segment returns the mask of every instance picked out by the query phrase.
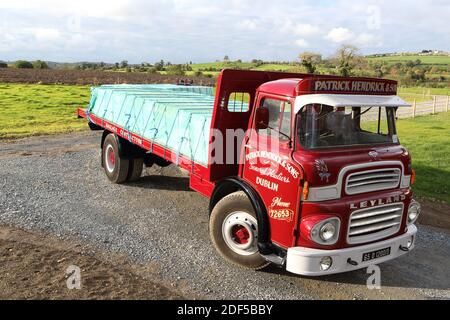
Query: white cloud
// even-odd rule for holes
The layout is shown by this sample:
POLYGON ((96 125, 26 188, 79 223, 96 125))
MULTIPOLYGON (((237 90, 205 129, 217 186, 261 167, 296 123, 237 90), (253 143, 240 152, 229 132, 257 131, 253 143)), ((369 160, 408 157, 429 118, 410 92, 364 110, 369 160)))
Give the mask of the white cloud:
POLYGON ((33 1, 25 0, 16 0, 12 1, 0 1, 0 9, 11 9, 19 12, 26 11, 44 13, 49 13, 53 15, 81 15, 87 17, 102 17, 111 19, 124 20, 133 7, 133 0, 87 0, 65 1, 64 2, 57 0, 37 0, 33 1))
POLYGON ((354 43, 358 46, 363 47, 361 48, 370 47, 380 47, 384 44, 383 43, 379 36, 373 34, 367 33, 361 33, 354 39, 354 43))
POLYGON ((253 31, 258 29, 258 23, 256 20, 246 19, 237 24, 237 27, 242 30, 253 31))
POLYGON ((303 48, 308 47, 310 46, 308 42, 309 41, 307 41, 304 39, 299 39, 295 41, 296 46, 301 47, 303 48))
POLYGON ((325 6, 317 1, 299 0, 272 1, 267 0, 71 0, 64 2, 57 0, 0 0, 0 59, 13 60, 19 58, 69 61, 90 60, 114 62, 125 59, 131 62, 154 61, 161 59, 173 62, 200 61, 212 61, 223 58, 225 54, 241 59, 292 60, 297 57, 299 49, 307 47, 328 56, 342 43, 353 44, 361 48, 363 53, 386 52, 404 50, 412 51, 433 48, 450 51, 450 36, 449 30, 450 2, 441 0, 421 0, 420 5, 411 5, 410 1, 369 0, 357 3, 347 0, 335 0, 332 6, 325 6))
POLYGON ((354 38, 354 35, 349 29, 340 27, 339 28, 335 28, 330 31, 326 37, 328 39, 336 43, 342 43, 350 40, 354 38))
POLYGON ((300 24, 296 26, 295 25, 294 32, 295 34, 303 37, 315 35, 319 33, 320 31, 320 29, 316 26, 314 26, 310 24, 300 24))
POLYGON ((33 28, 35 29, 30 29, 30 32, 33 33, 37 41, 42 42, 51 42, 56 40, 60 40, 61 34, 59 30, 54 28, 33 28))

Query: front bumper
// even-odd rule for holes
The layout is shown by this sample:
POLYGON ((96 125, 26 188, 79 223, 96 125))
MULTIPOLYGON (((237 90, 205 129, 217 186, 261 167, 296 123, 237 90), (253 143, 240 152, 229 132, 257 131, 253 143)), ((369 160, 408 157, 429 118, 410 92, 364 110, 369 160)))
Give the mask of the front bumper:
POLYGON ((381 242, 374 243, 369 245, 337 250, 322 250, 298 247, 288 249, 286 267, 287 271, 295 274, 307 276, 320 276, 348 272, 369 267, 370 265, 379 264, 399 257, 407 253, 399 248, 406 247, 409 240, 413 239, 413 243, 409 250, 410 251, 414 249, 417 230, 417 226, 411 225, 408 229, 407 233, 398 237, 381 242), (391 255, 366 262, 362 261, 364 254, 391 247, 391 255), (325 272, 320 269, 320 260, 325 257, 331 257, 333 261, 331 268, 325 272), (350 265, 349 259, 359 264, 357 265, 350 265))

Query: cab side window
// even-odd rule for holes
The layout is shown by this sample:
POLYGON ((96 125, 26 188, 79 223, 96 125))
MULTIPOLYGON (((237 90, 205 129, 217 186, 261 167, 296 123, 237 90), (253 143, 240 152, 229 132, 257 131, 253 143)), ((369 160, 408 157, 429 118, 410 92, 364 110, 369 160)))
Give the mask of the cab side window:
POLYGON ((290 140, 291 134, 291 123, 292 107, 289 102, 280 100, 266 98, 261 101, 260 108, 266 108, 269 113, 269 125, 267 129, 261 130, 258 131, 258 134, 266 136, 283 141, 287 141, 290 140))

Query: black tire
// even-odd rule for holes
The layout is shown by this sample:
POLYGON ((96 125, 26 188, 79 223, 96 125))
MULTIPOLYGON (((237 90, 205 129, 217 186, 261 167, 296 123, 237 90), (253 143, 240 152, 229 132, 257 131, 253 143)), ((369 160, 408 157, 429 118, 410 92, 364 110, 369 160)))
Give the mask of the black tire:
POLYGON ((111 182, 117 184, 121 184, 127 181, 129 170, 130 162, 128 158, 120 155, 120 153, 118 137, 113 134, 109 134, 105 139, 102 151, 102 161, 106 175, 111 182), (112 157, 110 152, 113 152, 112 157), (112 159, 107 157, 111 156, 112 159))
POLYGON ((236 192, 225 197, 217 203, 212 211, 210 219, 210 235, 212 243, 221 256, 228 261, 233 264, 247 269, 258 270, 262 269, 271 263, 261 256, 257 250, 257 237, 255 235, 253 244, 256 248, 254 253, 245 255, 239 254, 228 245, 223 234, 224 223, 229 220, 232 215, 237 212, 242 212, 251 216, 254 221, 250 223, 256 235, 257 233, 256 215, 250 201, 244 192, 236 192))
POLYGON ((143 165, 144 161, 143 158, 132 158, 131 160, 130 158, 130 163, 128 173, 127 181, 129 182, 133 182, 137 181, 141 177, 143 169, 143 165))

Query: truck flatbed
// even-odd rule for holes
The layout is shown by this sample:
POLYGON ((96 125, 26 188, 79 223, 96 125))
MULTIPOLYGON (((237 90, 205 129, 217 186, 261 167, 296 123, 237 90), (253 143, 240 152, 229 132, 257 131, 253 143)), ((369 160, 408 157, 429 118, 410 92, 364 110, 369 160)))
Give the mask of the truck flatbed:
POLYGON ((207 87, 164 85, 106 85, 92 89, 92 96, 89 107, 86 112, 88 116, 92 115, 126 130, 131 135, 136 135, 163 147, 179 156, 183 156, 191 161, 206 167, 208 160, 208 146, 211 123, 214 106, 213 88, 207 87))

